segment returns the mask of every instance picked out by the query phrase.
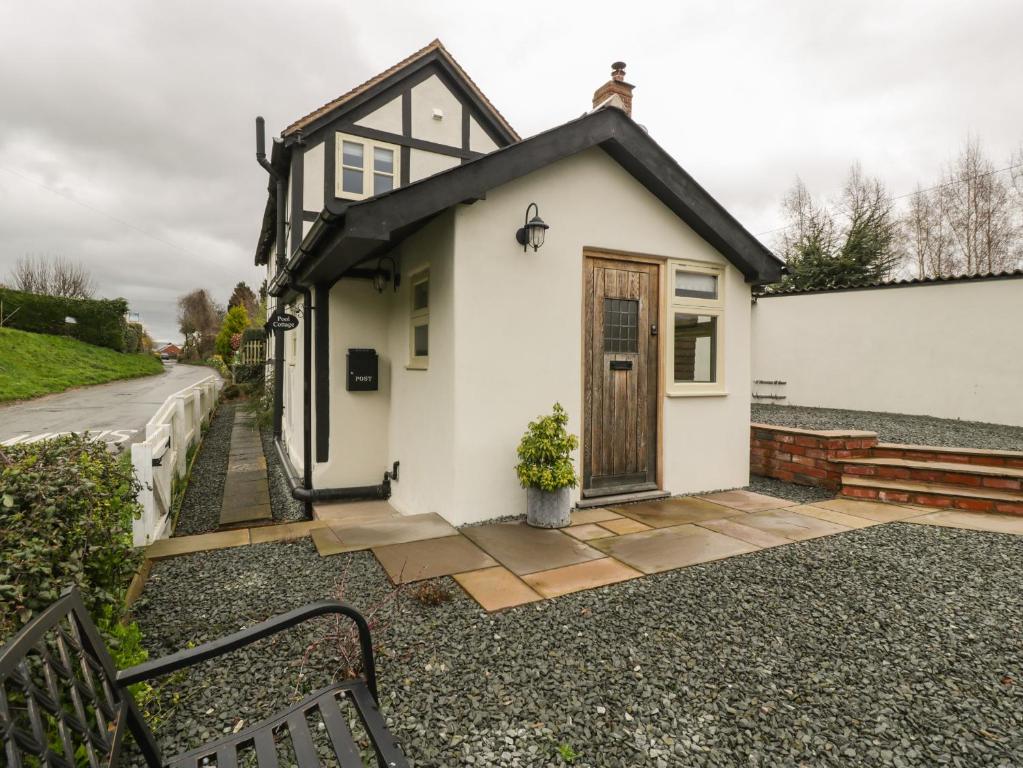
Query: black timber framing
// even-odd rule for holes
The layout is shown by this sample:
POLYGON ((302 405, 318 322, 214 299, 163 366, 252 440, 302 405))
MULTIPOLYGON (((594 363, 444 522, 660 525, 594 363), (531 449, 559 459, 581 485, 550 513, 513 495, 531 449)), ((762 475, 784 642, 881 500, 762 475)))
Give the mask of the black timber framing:
POLYGON ((314 383, 316 427, 315 432, 317 462, 326 462, 329 457, 330 427, 330 368, 329 307, 330 287, 326 284, 319 284, 315 286, 314 303, 314 340, 315 378, 314 383))
POLYGON ((610 106, 558 127, 387 194, 348 205, 341 216, 324 215, 316 222, 290 265, 302 284, 336 279, 353 266, 391 248, 428 220, 447 208, 482 197, 489 190, 562 159, 591 148, 600 147, 741 271, 748 283, 763 284, 775 282, 781 278, 781 262, 726 211, 643 130, 621 111, 610 106))
POLYGON ((304 226, 304 216, 297 216, 296 212, 304 212, 303 203, 303 189, 304 151, 293 151, 291 157, 291 175, 290 204, 290 234, 288 246, 288 252, 289 256, 297 250, 301 243, 304 226))

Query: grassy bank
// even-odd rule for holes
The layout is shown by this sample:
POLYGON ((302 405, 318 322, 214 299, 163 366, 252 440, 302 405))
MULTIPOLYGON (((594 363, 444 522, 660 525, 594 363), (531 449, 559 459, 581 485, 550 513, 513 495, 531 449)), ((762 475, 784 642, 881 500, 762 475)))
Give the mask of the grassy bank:
POLYGON ((70 388, 150 375, 162 372, 162 363, 152 355, 119 353, 110 349, 91 345, 66 337, 31 333, 0 327, 0 402, 34 397, 66 390, 70 388))

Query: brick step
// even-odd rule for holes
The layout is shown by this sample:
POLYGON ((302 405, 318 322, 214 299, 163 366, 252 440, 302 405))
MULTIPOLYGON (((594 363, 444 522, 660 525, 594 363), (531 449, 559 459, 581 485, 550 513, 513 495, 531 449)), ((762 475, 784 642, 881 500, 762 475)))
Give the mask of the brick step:
POLYGON ((843 474, 894 480, 898 479, 996 489, 1007 491, 1023 491, 1023 469, 945 461, 925 461, 896 458, 867 457, 838 460, 843 466, 843 474))
POLYGON ((893 458, 920 461, 948 462, 975 465, 1003 467, 1023 469, 1023 452, 1001 450, 885 443, 879 443, 869 450, 870 458, 893 458))
POLYGON ((1023 492, 931 482, 896 479, 889 479, 843 474, 840 495, 858 499, 874 499, 893 503, 908 504, 940 508, 954 508, 982 512, 994 512, 1023 515, 1023 492))

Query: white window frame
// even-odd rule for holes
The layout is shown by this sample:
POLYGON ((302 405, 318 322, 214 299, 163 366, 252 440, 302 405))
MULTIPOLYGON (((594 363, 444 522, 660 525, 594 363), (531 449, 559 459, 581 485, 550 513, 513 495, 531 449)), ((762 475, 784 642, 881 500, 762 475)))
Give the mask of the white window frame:
POLYGON ((701 396, 718 396, 727 394, 725 386, 724 346, 725 330, 725 270, 723 266, 707 262, 674 259, 668 261, 667 299, 665 303, 667 310, 664 326, 666 330, 665 394, 670 397, 701 396), (674 352, 675 344, 674 334, 676 313, 716 317, 714 344, 715 380, 711 382, 675 382, 674 352), (675 292, 676 276, 679 271, 716 276, 717 297, 713 299, 689 297, 676 297, 675 292))
MULTIPOLYGON (((359 136, 337 132, 335 142, 335 153, 336 157, 335 172, 335 197, 352 200, 363 200, 374 196, 375 180, 375 170, 373 160, 375 149, 385 149, 391 151, 393 156, 392 190, 400 187, 400 147, 396 145, 359 136), (343 188, 343 172, 345 167, 344 163, 343 148, 345 141, 359 144, 363 146, 363 167, 360 169, 363 175, 363 190, 362 194, 347 192, 343 188)), ((356 166, 346 166, 354 170, 356 166)))
POLYGON ((429 365, 429 348, 433 341, 430 332, 430 310, 432 299, 430 288, 430 272, 429 267, 424 267, 413 273, 408 280, 409 290, 409 354, 407 368, 411 370, 427 370, 429 365), (425 325, 427 329, 427 355, 415 355, 415 329, 425 325), (425 308, 416 309, 414 305, 415 297, 415 286, 425 281, 427 285, 427 303, 425 308))

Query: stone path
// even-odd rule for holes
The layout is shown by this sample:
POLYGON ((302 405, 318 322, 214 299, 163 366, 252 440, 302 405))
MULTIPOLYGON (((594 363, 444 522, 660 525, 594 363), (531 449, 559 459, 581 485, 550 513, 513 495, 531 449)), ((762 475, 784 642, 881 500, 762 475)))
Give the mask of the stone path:
POLYGON ((147 557, 155 559, 193 552, 311 536, 321 556, 371 549, 393 583, 398 584, 451 575, 486 611, 494 611, 674 569, 868 527, 898 522, 961 528, 1023 536, 1023 516, 981 514, 838 498, 804 504, 746 491, 731 491, 701 496, 660 499, 614 507, 574 510, 570 527, 560 530, 534 529, 522 522, 501 522, 455 529, 436 514, 401 516, 385 501, 318 505, 316 521, 247 528, 159 541, 149 547, 147 557))
POLYGON ((272 522, 272 510, 270 504, 266 462, 259 433, 254 414, 236 409, 231 437, 227 475, 225 480, 220 518, 220 528, 233 528, 255 524, 272 522))

